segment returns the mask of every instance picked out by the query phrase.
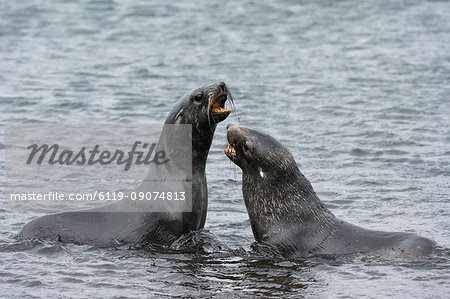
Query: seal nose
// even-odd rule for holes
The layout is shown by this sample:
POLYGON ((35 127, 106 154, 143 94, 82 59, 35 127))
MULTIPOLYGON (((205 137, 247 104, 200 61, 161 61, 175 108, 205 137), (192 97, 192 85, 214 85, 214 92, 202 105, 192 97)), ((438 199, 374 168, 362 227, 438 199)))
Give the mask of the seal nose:
POLYGON ((219 89, 223 92, 226 92, 227 90, 226 85, 225 83, 221 81, 222 82, 218 82, 217 85, 219 89))
POLYGON ((235 126, 237 125, 233 123, 229 123, 226 128, 227 128, 228 131, 231 127, 235 126))
POLYGON ((227 126, 227 139, 230 144, 234 143, 236 140, 241 134, 240 130, 240 126, 237 125, 233 123, 229 123, 227 126))

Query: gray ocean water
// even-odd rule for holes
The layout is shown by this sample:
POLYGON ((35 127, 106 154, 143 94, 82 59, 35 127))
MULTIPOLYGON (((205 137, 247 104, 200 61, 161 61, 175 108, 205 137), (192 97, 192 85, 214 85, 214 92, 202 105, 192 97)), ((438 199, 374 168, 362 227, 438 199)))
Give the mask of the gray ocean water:
MULTIPOLYGON (((181 95, 197 86, 221 80, 225 81, 233 94, 238 111, 218 126, 207 164, 209 207, 205 231, 198 236, 196 253, 158 252, 127 249, 102 249, 58 243, 21 241, 15 236, 24 224, 43 213, 33 210, 21 213, 0 207, 0 297, 77 297, 81 298, 194 297, 209 298, 272 297, 365 298, 450 298, 450 44, 450 4, 446 1, 187 1, 163 4, 159 1, 58 0, 0 0, 0 127, 13 123, 162 123, 172 106, 181 95), (310 180, 319 196, 337 216, 355 224, 374 229, 413 232, 435 240, 439 245, 438 251, 423 259, 392 260, 360 256, 344 259, 279 260, 262 257, 251 251, 253 238, 241 191, 241 172, 224 156, 226 123, 239 121, 243 125, 267 132, 289 147, 306 177, 310 180)), ((0 155, 1 186, 3 198, 5 157, 2 143, 0 155)))

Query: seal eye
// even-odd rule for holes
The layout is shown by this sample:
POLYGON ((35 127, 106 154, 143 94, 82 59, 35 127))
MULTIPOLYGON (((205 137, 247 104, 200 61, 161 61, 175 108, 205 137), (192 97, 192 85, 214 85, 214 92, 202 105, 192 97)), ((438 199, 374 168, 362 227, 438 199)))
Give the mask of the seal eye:
POLYGON ((202 100, 203 96, 203 92, 201 92, 197 93, 194 97, 194 100, 198 102, 202 100))

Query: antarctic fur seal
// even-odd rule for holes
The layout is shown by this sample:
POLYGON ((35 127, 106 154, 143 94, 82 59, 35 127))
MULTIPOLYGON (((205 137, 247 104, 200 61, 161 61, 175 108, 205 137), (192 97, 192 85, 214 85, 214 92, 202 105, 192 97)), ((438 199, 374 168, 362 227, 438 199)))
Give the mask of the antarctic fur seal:
MULTIPOLYGON (((169 245, 184 234, 201 229, 205 223, 208 203, 207 184, 205 173, 205 165, 217 123, 223 121, 231 113, 225 105, 228 98, 232 101, 231 94, 224 82, 219 82, 197 88, 181 97, 174 106, 165 120, 165 124, 192 124, 192 212, 119 212, 121 207, 113 204, 100 211, 96 209, 57 213, 36 218, 24 226, 18 237, 26 239, 50 239, 66 243, 85 244, 101 247, 117 246, 126 244, 139 246, 151 243, 152 244, 169 245)), ((159 142, 169 144, 180 136, 168 136, 162 133, 159 142)), ((151 167, 146 177, 158 177, 160 173, 155 167, 151 167)))
POLYGON ((253 233, 257 242, 264 243, 271 248, 275 247, 277 253, 287 257, 302 257, 314 255, 339 255, 377 251, 393 252, 410 255, 421 255, 429 253, 434 245, 433 241, 409 233, 376 231, 365 229, 338 219, 324 204, 318 197, 309 181, 302 174, 289 150, 272 137, 254 130, 229 123, 227 127, 227 137, 229 144, 225 152, 226 156, 242 169, 243 174, 242 185, 243 196, 250 220, 253 233))

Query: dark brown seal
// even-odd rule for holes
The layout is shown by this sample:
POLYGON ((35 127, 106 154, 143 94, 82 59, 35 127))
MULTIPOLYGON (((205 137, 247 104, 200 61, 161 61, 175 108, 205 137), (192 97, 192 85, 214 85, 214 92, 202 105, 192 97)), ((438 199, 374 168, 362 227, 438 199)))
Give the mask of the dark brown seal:
POLYGON ((243 196, 249 216, 253 233, 256 241, 267 244, 285 256, 299 257, 313 255, 337 255, 377 251, 383 251, 389 254, 395 253, 415 255, 421 255, 429 253, 435 244, 430 240, 408 233, 375 231, 362 228, 338 219, 332 213, 317 196, 311 184, 302 174, 289 150, 272 137, 254 130, 229 123, 227 127, 227 136, 229 145, 225 152, 228 158, 241 168, 243 172, 243 196))
MULTIPOLYGON (((141 245, 149 243, 168 245, 184 234, 201 229, 205 223, 208 202, 207 185, 205 170, 205 165, 217 123, 226 119, 230 112, 225 106, 227 99, 232 97, 224 82, 220 82, 200 87, 184 95, 175 105, 165 120, 165 124, 192 124, 192 212, 120 212, 120 206, 114 205, 100 211, 95 210, 67 212, 43 216, 36 219, 25 225, 19 235, 26 239, 50 239, 68 243, 87 244, 101 247, 122 245, 126 244, 141 245)), ((169 144, 179 136, 167 136, 162 133, 159 142, 169 144)), ((159 170, 155 167, 150 169, 147 177, 153 177, 160 178, 159 170)))

